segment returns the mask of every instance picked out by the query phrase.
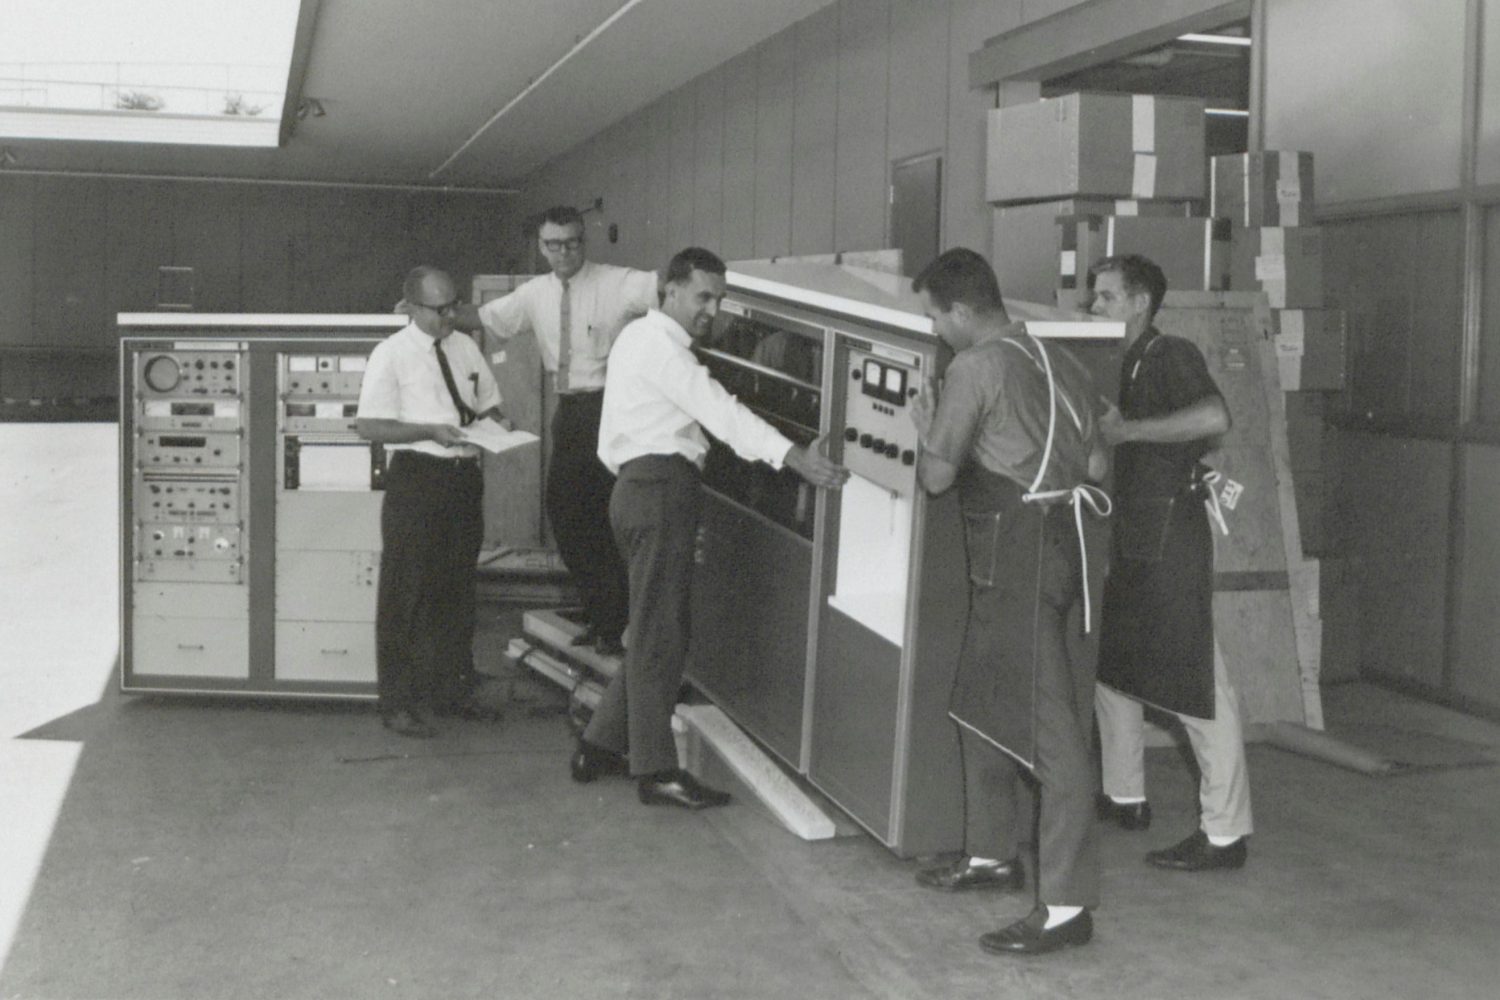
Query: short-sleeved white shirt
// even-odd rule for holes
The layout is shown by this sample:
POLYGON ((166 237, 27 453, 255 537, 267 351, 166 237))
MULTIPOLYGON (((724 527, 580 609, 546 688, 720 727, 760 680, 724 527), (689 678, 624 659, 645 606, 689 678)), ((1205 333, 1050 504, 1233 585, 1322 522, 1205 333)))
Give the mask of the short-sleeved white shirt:
MULTIPOLYGON (((567 392, 594 391, 604 387, 606 363, 611 347, 625 324, 658 305, 656 273, 587 261, 569 281, 570 356, 567 392)), ((558 369, 562 285, 556 274, 549 273, 529 280, 509 294, 479 306, 479 319, 488 333, 502 340, 527 332, 535 332, 545 370, 555 373, 558 369)))
MULTIPOLYGON (((372 350, 362 381, 357 417, 362 418, 399 420, 404 422, 460 425, 460 416, 443 378, 433 345, 438 342, 448 360, 459 396, 478 414, 500 405, 501 397, 490 369, 473 339, 461 333, 451 334, 437 342, 413 323, 385 339, 372 350)), ((386 445, 387 450, 414 450, 442 457, 476 456, 479 448, 472 445, 443 446, 432 440, 386 445)))

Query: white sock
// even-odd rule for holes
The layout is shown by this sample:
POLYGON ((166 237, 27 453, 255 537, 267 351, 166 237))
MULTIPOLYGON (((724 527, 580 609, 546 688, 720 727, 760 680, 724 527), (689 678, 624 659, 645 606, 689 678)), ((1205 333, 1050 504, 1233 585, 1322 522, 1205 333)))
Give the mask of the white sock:
POLYGON ((1121 805, 1130 805, 1144 803, 1148 800, 1144 797, 1126 797, 1110 795, 1109 797, 1114 804, 1121 805))
POLYGON ((1209 834, 1205 834, 1209 843, 1215 847, 1223 847, 1231 845, 1241 838, 1237 836, 1218 836, 1209 834))
POLYGON ((1063 906, 1047 904, 1047 918, 1043 929, 1051 929, 1064 923, 1076 917, 1082 912, 1083 908, 1079 906, 1063 906))
POLYGON ((969 863, 971 867, 975 867, 998 866, 1000 863, 999 859, 975 856, 970 856, 969 863))

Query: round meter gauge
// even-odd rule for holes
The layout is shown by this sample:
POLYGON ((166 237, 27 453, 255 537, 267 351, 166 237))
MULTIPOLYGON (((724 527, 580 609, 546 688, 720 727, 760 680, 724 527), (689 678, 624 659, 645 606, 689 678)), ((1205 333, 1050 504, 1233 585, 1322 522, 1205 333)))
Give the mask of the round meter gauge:
POLYGON ((165 355, 148 358, 143 367, 143 376, 146 386, 156 392, 168 392, 180 385, 181 377, 180 365, 175 358, 165 355))

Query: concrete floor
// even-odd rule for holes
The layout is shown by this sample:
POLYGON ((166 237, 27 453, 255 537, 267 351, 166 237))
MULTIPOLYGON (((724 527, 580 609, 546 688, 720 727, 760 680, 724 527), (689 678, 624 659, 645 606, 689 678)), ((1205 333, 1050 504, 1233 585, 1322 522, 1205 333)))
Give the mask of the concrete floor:
MULTIPOLYGON (((1373 779, 1260 745, 1250 755, 1258 828, 1244 872, 1178 876, 1145 867, 1139 856, 1193 828, 1194 792, 1185 762, 1171 749, 1151 751, 1148 768, 1157 826, 1146 834, 1104 834, 1104 897, 1091 947, 1030 961, 987 956, 974 939, 1030 909, 1022 896, 939 896, 913 884, 913 868, 862 835, 813 844, 796 841, 747 798, 705 815, 641 807, 623 780, 578 787, 565 776, 570 737, 560 691, 527 675, 501 672, 502 724, 453 723, 440 740, 414 744, 383 732, 368 707, 269 705, 123 697, 113 692, 115 555, 113 426, 0 426, 0 505, 6 524, 0 554, 0 858, 0 998, 262 998, 911 998, 1467 998, 1494 994, 1500 877, 1500 767, 1475 767, 1373 779)), ((1438 734, 1500 759, 1500 728, 1358 684, 1325 692, 1329 723, 1438 734)), ((483 653, 489 664, 514 615, 486 608, 483 653)))

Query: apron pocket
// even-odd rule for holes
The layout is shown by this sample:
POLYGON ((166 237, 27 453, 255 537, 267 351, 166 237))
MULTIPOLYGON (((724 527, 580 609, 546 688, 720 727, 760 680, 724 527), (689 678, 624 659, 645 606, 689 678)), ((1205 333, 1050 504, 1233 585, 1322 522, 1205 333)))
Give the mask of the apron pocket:
POLYGON ((999 543, 1004 512, 963 512, 970 581, 976 585, 986 587, 994 586, 996 580, 999 543))
POLYGON ((1119 499, 1113 523, 1114 536, 1118 553, 1124 559, 1154 563, 1162 560, 1177 498, 1158 498, 1119 499))

